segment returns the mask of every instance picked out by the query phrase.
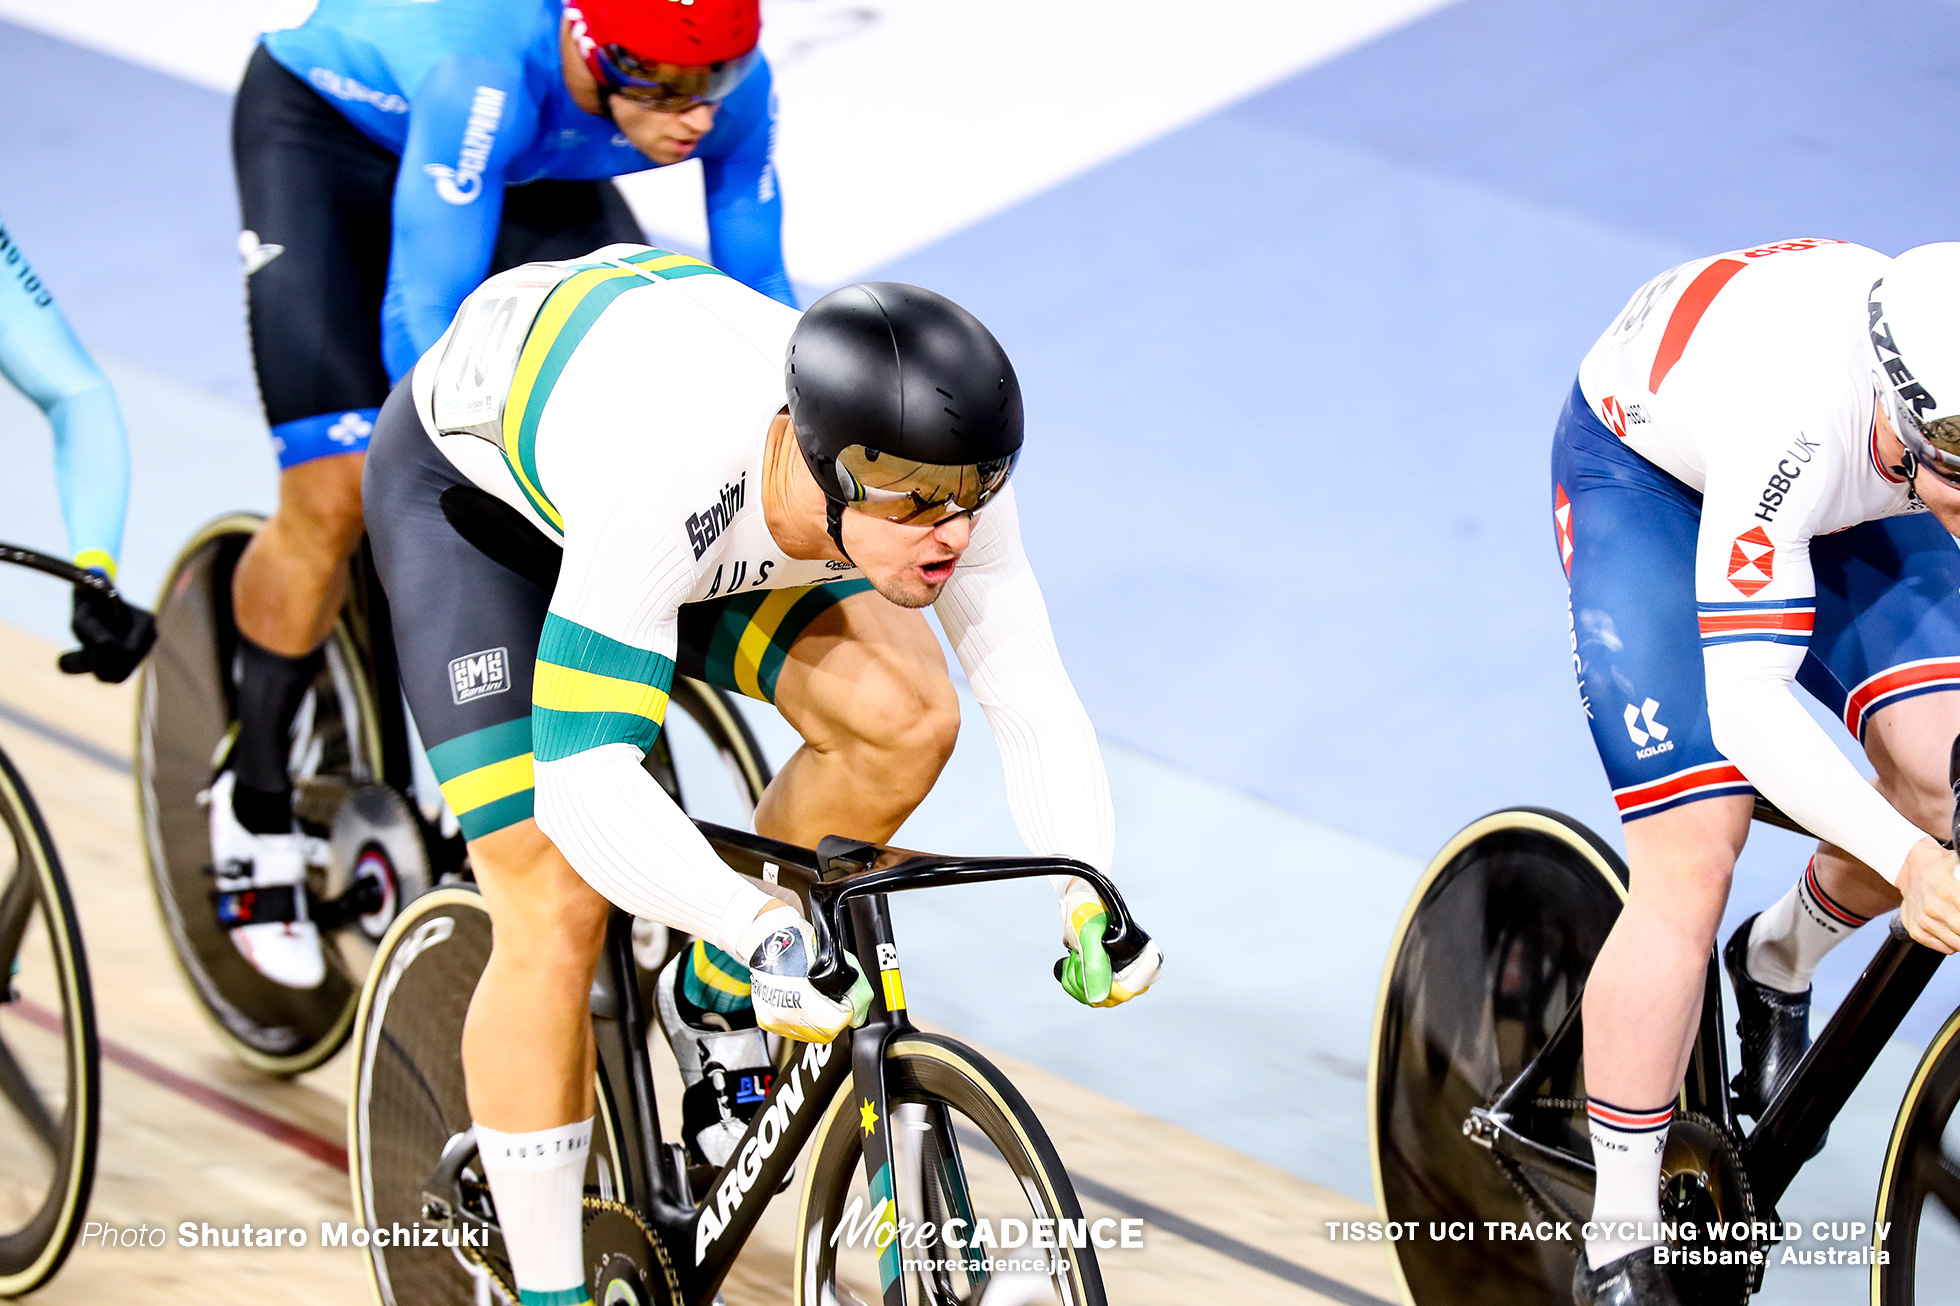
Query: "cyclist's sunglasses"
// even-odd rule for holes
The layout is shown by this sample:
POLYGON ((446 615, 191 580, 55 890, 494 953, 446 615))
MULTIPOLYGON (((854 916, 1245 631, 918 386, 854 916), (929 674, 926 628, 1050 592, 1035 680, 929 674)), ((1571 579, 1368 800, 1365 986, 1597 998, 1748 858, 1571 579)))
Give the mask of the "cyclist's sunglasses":
POLYGON ((862 445, 846 447, 836 458, 837 479, 852 510, 893 522, 915 526, 933 526, 962 515, 975 514, 1003 490, 1020 455, 971 465, 940 465, 904 460, 862 445))
POLYGON ((702 104, 717 104, 733 92, 753 69, 761 57, 759 46, 736 58, 704 66, 683 66, 641 59, 617 44, 596 48, 596 64, 610 93, 657 112, 682 112, 702 104))

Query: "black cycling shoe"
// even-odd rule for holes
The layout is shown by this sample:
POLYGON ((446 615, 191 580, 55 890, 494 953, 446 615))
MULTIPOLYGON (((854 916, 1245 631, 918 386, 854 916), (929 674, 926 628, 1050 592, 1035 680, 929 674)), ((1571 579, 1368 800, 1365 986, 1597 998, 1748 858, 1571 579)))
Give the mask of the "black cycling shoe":
POLYGON ((1809 1016, 1811 989, 1794 995, 1757 982, 1747 974, 1746 963, 1749 935, 1758 917, 1752 916, 1739 927, 1723 949, 1723 962, 1734 988, 1738 1013, 1737 1028, 1741 1044, 1741 1068, 1730 1084, 1738 1095, 1737 1111, 1758 1120, 1810 1047, 1809 1016))
POLYGON ((1667 1271, 1655 1262, 1655 1248, 1648 1247, 1620 1257, 1598 1270, 1592 1269, 1582 1246, 1573 1274, 1573 1297, 1575 1306, 1680 1306, 1681 1301, 1667 1271))

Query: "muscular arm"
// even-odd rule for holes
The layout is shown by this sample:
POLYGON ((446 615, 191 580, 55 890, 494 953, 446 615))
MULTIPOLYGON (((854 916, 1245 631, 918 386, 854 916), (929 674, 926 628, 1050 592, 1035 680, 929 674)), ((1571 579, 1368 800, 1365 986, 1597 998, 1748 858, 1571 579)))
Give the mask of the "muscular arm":
POLYGON ((1022 547, 1013 491, 1008 490, 981 514, 972 545, 935 608, 988 720, 1003 760, 1011 812, 1022 839, 1035 853, 1073 857, 1107 872, 1113 862, 1113 811, 1107 777, 1095 730, 1062 664, 1040 590, 1022 547))
POLYGON ((1911 847, 1926 836, 1870 786, 1797 700, 1791 686, 1808 649, 1814 613, 1815 584, 1809 555, 1811 506, 1832 474, 1846 474, 1820 460, 1792 478, 1779 473, 1797 464, 1781 457, 1780 441, 1758 442, 1771 453, 1735 457, 1710 466, 1697 551, 1697 591, 1711 729, 1715 744, 1760 791, 1811 832, 1844 849, 1891 882, 1896 880, 1911 847), (1774 475, 1788 487, 1771 510, 1762 493, 1774 475))
POLYGON ((129 480, 128 448, 122 420, 111 386, 77 338, 4 226, 0 226, 0 370, 44 411, 53 426, 57 482, 72 554, 79 565, 114 575, 126 510, 129 480))
POLYGON ((536 111, 525 96, 519 71, 488 59, 461 56, 439 62, 416 91, 393 201, 393 230, 382 324, 382 355, 391 381, 398 381, 447 328, 460 302, 481 282, 493 258, 500 221, 506 168, 534 127, 536 111))
POLYGON ((727 131, 728 139, 711 141, 712 149, 702 155, 712 263, 745 284, 789 306, 796 307, 781 248, 782 204, 773 157, 775 110, 771 73, 766 61, 756 68, 721 108, 716 134, 727 131))

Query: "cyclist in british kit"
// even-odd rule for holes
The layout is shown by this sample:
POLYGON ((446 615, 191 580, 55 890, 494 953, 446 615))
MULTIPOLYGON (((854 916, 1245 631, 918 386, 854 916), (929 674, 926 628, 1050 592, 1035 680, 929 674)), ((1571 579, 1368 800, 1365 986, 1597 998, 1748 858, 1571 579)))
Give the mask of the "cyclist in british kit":
MULTIPOLYGON (((128 498, 129 464, 127 441, 118 405, 109 383, 74 334, 47 288, 4 223, 0 223, 0 372, 42 409, 53 429, 57 484, 73 562, 112 580, 116 571, 128 498)), ((155 640, 155 626, 148 613, 78 584, 74 590, 71 629, 81 646, 62 655, 59 667, 70 674, 89 672, 104 682, 120 683, 134 670, 155 640)))
MULTIPOLYGON (((814 939, 799 913, 730 871, 640 762, 658 734, 676 671, 774 703, 804 737, 755 812, 758 831, 809 846, 826 834, 887 840, 932 786, 954 742, 959 705, 922 608, 932 605, 995 731, 1016 824, 1030 847, 1107 868, 1113 851, 1112 808, 1096 735, 1064 669, 1020 538, 1009 476, 1022 448, 1022 400, 1012 366, 988 329, 950 300, 912 286, 874 282, 834 291, 800 316, 697 260, 639 246, 609 246, 579 261, 525 266, 487 281, 381 412, 368 456, 366 503, 377 563, 394 611, 403 685, 493 918, 496 945, 469 1012, 463 1050, 476 1135, 521 1291, 583 1301, 578 1205, 593 1108, 588 993, 609 902, 697 937, 657 979, 658 1005, 688 1082, 682 1132, 697 1161, 725 1162, 758 1098, 741 1087, 769 1070, 763 1030, 824 1042, 863 1017, 870 994, 861 974, 849 1003, 832 1002, 807 981, 814 939), (563 545, 555 579, 524 553, 547 541, 563 545), (508 1072, 512 1046, 526 1049, 522 1074, 508 1072)), ((1148 989, 1162 964, 1155 945, 1116 975, 1102 946, 1105 908, 1083 882, 1059 882, 1069 994, 1090 1005, 1116 1005, 1148 989)))
MULTIPOLYGON (((771 157, 774 117, 771 73, 758 48, 759 0, 589 0, 572 9, 554 0, 324 0, 301 27, 269 33, 252 57, 235 105, 234 140, 254 363, 281 470, 278 511, 247 547, 234 576, 234 612, 239 631, 237 740, 211 791, 212 854, 222 890, 297 884, 306 872, 287 779, 288 732, 340 603, 346 560, 361 536, 361 455, 387 390, 443 332, 463 298, 490 272, 534 260, 572 257, 608 242, 644 239, 610 177, 694 158, 702 160, 713 257, 741 280, 788 304, 792 297, 780 250, 781 201, 771 157)), ((304 990, 325 977, 320 942, 299 895, 276 896, 293 920, 257 919, 230 931, 241 952, 270 979, 304 990)))
POLYGON ((1574 1275, 1578 1303, 1673 1303, 1676 1298, 1656 1260, 1660 1158, 1701 1008, 1705 968, 1758 792, 1822 840, 1782 900, 1742 924, 1722 952, 1736 991, 1743 1055, 1737 1086, 1745 1114, 1760 1116, 1807 1048, 1810 979, 1822 957, 1861 923, 1896 907, 1913 938, 1946 952, 1960 947, 1960 888, 1954 855, 1939 843, 1954 814, 1946 767, 1960 719, 1960 504, 1960 244, 1923 245, 1894 259, 1846 242, 1803 238, 1701 259, 1667 271, 1641 289, 1587 355, 1556 432, 1552 462, 1556 540, 1570 586, 1574 654, 1583 705, 1623 817, 1631 894, 1592 970, 1584 995, 1585 1071, 1597 1188, 1589 1239, 1574 1275), (1868 784, 1794 695, 1799 683, 1858 738, 1877 779, 1868 784))

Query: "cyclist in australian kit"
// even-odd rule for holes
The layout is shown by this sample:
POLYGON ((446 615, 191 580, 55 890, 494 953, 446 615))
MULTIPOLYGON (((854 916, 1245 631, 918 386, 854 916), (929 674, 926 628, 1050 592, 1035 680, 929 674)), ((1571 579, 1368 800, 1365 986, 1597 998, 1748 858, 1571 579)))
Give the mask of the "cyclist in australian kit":
MULTIPOLYGON (((579 1207, 593 1110, 588 999, 609 902, 697 937, 657 979, 657 1000, 687 1081, 682 1131, 696 1160, 722 1163, 755 1107, 738 1086, 769 1067, 763 1029, 824 1042, 865 1014, 868 985, 840 1004, 808 981, 815 940, 799 912, 730 871, 640 762, 658 736, 677 671, 774 703, 804 737, 754 813, 758 831, 809 846, 826 834, 885 841, 932 787, 957 734, 958 702, 922 608, 932 606, 996 733, 1016 823, 1031 848, 1107 868, 1114 850, 1110 796, 1094 731, 1064 669, 1020 537, 1008 478, 1023 443, 1019 385, 1000 345, 971 314, 932 292, 886 282, 844 288, 799 315, 695 259, 638 246, 609 246, 578 262, 533 265, 490 279, 381 412, 367 465, 366 502, 377 563, 393 609, 403 685, 494 919, 495 943, 465 1026, 464 1058, 477 1141, 524 1299, 583 1302, 579 1207)), ((1080 1002, 1113 1006, 1148 989, 1162 961, 1154 945, 1117 974, 1100 942, 1108 917, 1092 889, 1070 877, 1058 884, 1067 950, 1062 983, 1080 1002)))
POLYGON ((1668 270, 1640 290, 1586 357, 1556 433, 1552 465, 1555 536, 1570 585, 1574 651, 1583 704, 1624 821, 1631 894, 1594 966, 1584 994, 1585 1070, 1597 1185, 1592 1232, 1574 1275, 1578 1303, 1673 1303, 1677 1298, 1656 1260, 1660 1159, 1701 1006, 1705 967, 1759 792, 1822 840, 1787 895, 1739 927, 1722 954, 1737 993, 1744 1061, 1737 1083, 1744 1113, 1760 1116, 1807 1047, 1810 977, 1827 951, 1870 917, 1897 907, 1912 937, 1947 952, 1960 946, 1960 888, 1954 855, 1937 842, 1952 824, 1947 758, 1960 723, 1960 524, 1960 299, 1960 244, 1921 246, 1894 259, 1846 242, 1803 238, 1705 258, 1668 270), (1844 722, 1878 775, 1868 784, 1793 695, 1798 683, 1844 722))
MULTIPOLYGON (((129 488, 128 446, 120 413, 110 384, 71 330, 49 290, 4 224, 0 222, 0 372, 41 408, 53 428, 56 478, 73 560, 78 567, 115 578, 129 488)), ((73 675, 87 670, 105 682, 121 682, 131 673, 154 641, 155 627, 149 615, 80 585, 75 587, 71 627, 81 646, 61 656, 60 667, 73 675)))
MULTIPOLYGON (((345 562, 361 533, 360 470, 373 420, 388 390, 447 327, 458 304, 489 272, 643 237, 610 177, 697 157, 702 163, 713 257, 734 275, 785 304, 792 300, 780 250, 781 201, 771 157, 774 122, 770 70, 758 51, 759 0, 587 0, 574 10, 554 0, 324 0, 301 27, 270 33, 253 56, 235 105, 234 136, 254 362, 281 469, 279 509, 246 549, 235 574, 239 732, 211 802, 213 858, 225 890, 297 883, 305 872, 286 773, 289 728, 339 604, 345 562)), ((311 988, 325 976, 318 933, 300 917, 236 925, 231 938, 262 973, 294 988, 311 988)))

